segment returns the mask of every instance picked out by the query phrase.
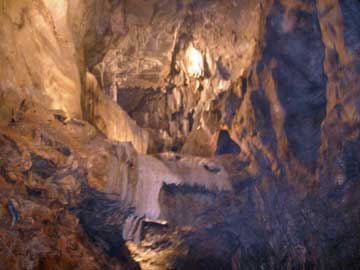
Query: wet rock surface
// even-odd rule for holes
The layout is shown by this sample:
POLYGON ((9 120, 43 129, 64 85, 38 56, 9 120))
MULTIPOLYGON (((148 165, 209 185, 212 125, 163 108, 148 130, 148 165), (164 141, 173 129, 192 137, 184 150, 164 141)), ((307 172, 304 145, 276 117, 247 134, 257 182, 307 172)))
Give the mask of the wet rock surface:
POLYGON ((360 181, 359 87, 360 77, 360 1, 291 0, 177 1, 150 0, 112 1, 105 0, 77 1, 0 1, 0 195, 0 269, 136 269, 153 270, 328 269, 360 269, 360 181))

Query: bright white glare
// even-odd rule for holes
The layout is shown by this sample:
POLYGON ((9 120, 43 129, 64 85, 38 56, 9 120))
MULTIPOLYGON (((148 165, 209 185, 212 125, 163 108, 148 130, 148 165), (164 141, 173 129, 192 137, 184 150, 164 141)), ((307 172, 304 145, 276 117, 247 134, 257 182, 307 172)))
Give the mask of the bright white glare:
POLYGON ((195 48, 194 48, 192 44, 191 43, 186 51, 187 71, 189 75, 189 76, 197 78, 203 76, 204 64, 202 55, 200 51, 195 48))

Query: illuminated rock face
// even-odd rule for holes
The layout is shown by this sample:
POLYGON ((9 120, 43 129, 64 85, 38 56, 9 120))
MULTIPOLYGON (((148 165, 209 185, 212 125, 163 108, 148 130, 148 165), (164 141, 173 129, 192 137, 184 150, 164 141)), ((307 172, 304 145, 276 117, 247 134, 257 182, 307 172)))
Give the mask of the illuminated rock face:
POLYGON ((122 142, 131 142, 137 151, 144 154, 147 153, 149 138, 148 132, 138 127, 134 121, 119 106, 106 96, 99 87, 96 78, 91 73, 87 72, 86 75, 86 90, 85 88, 82 95, 83 99, 83 104, 85 119, 87 120, 95 126, 110 139, 122 142))
POLYGON ((17 1, 1 1, 2 6, 0 20, 1 27, 0 32, 2 39, 0 57, 0 62, 3 67, 0 72, 0 86, 6 88, 19 88, 34 99, 43 103, 50 109, 61 110, 69 117, 88 120, 92 123, 111 139, 121 141, 131 141, 139 152, 146 153, 148 145, 148 135, 131 120, 126 113, 108 99, 97 86, 96 79, 90 76, 86 71, 86 63, 92 61, 91 55, 84 59, 84 54, 88 54, 88 50, 93 47, 100 48, 105 46, 102 41, 97 44, 97 39, 105 38, 105 34, 100 27, 102 22, 100 17, 110 13, 111 4, 107 1, 73 1, 61 0, 17 1))
POLYGON ((162 217, 161 208, 159 201, 160 191, 164 185, 168 185, 198 187, 213 192, 229 191, 232 189, 229 177, 222 165, 213 161, 199 158, 178 156, 180 160, 176 161, 165 157, 161 161, 149 156, 139 156, 138 164, 139 170, 138 181, 134 195, 137 215, 156 220, 162 217), (214 167, 216 171, 211 171, 210 167, 214 167))
POLYGON ((187 72, 189 76, 196 78, 198 78, 204 75, 204 64, 203 57, 200 51, 195 48, 194 48, 192 44, 190 44, 186 51, 186 60, 187 72))
POLYGON ((360 143, 359 122, 360 4, 356 0, 340 1, 261 0, 206 1, 147 0, 113 1, 108 0, 0 1, 0 240, 0 269, 143 269, 147 270, 334 269, 360 269, 359 246, 360 143))
POLYGON ((67 0, 53 1, 38 1, 36 5, 31 1, 19 1, 2 1, 2 6, 0 19, 1 45, 0 62, 2 66, 0 73, 0 81, 2 85, 22 88, 25 91, 32 93, 49 106, 49 108, 63 110, 69 115, 81 118, 82 114, 80 106, 81 82, 77 64, 74 57, 77 53, 70 28, 68 24, 70 19, 67 13, 68 5, 67 0))
MULTIPOLYGON (((150 137, 154 142, 149 148, 151 152, 167 151, 176 149, 180 151, 183 146, 194 144, 188 138, 196 138, 198 133, 210 133, 210 136, 219 131, 219 126, 230 122, 234 112, 229 112, 225 122, 219 114, 212 113, 220 103, 233 102, 238 103, 241 98, 239 79, 242 74, 249 68, 255 59, 260 39, 262 14, 266 11, 255 1, 228 2, 224 3, 217 1, 209 5, 204 2, 148 1, 120 2, 113 14, 115 19, 111 21, 113 40, 101 61, 90 68, 110 97, 117 90, 117 101, 139 125, 150 130, 150 137)), ((189 147, 184 147, 183 153, 200 155, 206 153, 194 145, 189 153, 189 147)))

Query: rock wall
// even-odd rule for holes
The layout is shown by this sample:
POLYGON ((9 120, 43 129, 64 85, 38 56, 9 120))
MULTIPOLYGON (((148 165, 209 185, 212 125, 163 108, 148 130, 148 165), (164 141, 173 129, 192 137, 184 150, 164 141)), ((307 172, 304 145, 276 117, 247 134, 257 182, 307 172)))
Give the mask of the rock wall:
MULTIPOLYGON (((240 153, 235 164, 240 164, 238 170, 230 166, 232 184, 242 199, 227 210, 234 215, 225 215, 224 220, 212 223, 221 216, 212 205, 216 200, 221 206, 216 207, 223 209, 226 198, 205 191, 168 184, 160 192, 160 206, 166 218, 175 224, 190 224, 199 230, 200 240, 206 242, 213 239, 208 231, 214 225, 214 230, 225 243, 230 231, 239 238, 236 254, 223 250, 231 259, 210 260, 217 251, 207 249, 199 243, 193 243, 194 257, 175 253, 179 261, 182 255, 193 264, 187 268, 202 269, 312 269, 320 267, 327 269, 345 269, 356 263, 357 258, 346 255, 356 249, 357 241, 341 242, 341 237, 358 239, 355 232, 358 226, 357 207, 349 207, 357 199, 351 189, 356 190, 359 176, 358 150, 359 40, 358 23, 359 5, 357 1, 244 1, 217 1, 146 1, 134 1, 120 5, 122 13, 118 39, 114 41, 101 62, 91 68, 105 89, 141 126, 149 129, 150 135, 156 143, 150 147, 151 151, 172 150, 188 154, 205 156, 240 153), (337 248, 337 242, 343 251, 341 256, 332 256, 337 248), (332 226, 320 228, 327 218, 331 219, 332 226), (181 209, 191 209, 188 217, 181 209)), ((167 248, 153 248, 160 255, 147 259, 149 264, 162 260, 167 248)), ((150 249, 141 246, 139 256, 150 249)), ((151 229, 147 241, 155 240, 151 229)), ((224 249, 236 248, 230 244, 223 244, 224 249)))
MULTIPOLYGON (((1 269, 98 269, 136 266, 136 263, 132 261, 121 237, 121 232, 112 236, 114 245, 103 244, 96 236, 109 229, 110 225, 103 223, 101 211, 112 209, 122 213, 122 209, 127 207, 125 203, 119 205, 119 196, 108 191, 109 185, 120 178, 128 182, 134 182, 136 178, 136 166, 130 167, 131 161, 136 159, 136 153, 131 145, 109 141, 87 122, 79 120, 67 119, 65 115, 57 110, 50 110, 28 97, 24 96, 22 90, 10 89, 1 89, 0 118, 0 183, 1 187, 0 198, 0 253, 1 269), (93 227, 80 226, 89 222, 93 227), (93 238, 88 238, 90 232, 93 238), (116 256, 111 255, 113 250, 116 256)), ((126 217, 121 214, 115 219, 119 224, 123 223, 126 217)))
POLYGON ((83 108, 85 119, 95 126, 110 139, 123 142, 131 142, 139 153, 147 153, 147 150, 149 142, 149 136, 146 131, 138 127, 136 123, 130 118, 126 112, 121 109, 118 105, 105 95, 99 87, 96 78, 91 73, 87 72, 86 75, 86 88, 84 89, 82 94, 83 108))
POLYGON ((335 111, 343 110, 341 121, 356 127, 357 115, 358 45, 357 19, 352 23, 347 22, 357 14, 358 8, 355 0, 345 4, 337 1, 251 1, 242 0, 228 2, 218 1, 139 1, 121 2, 113 12, 109 26, 113 38, 109 49, 104 50, 103 58, 96 64, 89 66, 108 95, 118 102, 140 126, 148 129, 150 133, 150 152, 172 150, 194 155, 209 156, 216 154, 220 143, 219 134, 227 133, 235 148, 247 155, 254 156, 257 151, 264 153, 279 177, 284 174, 299 179, 313 174, 311 182, 320 181, 318 168, 324 163, 325 148, 329 146, 327 140, 338 135, 326 131, 333 125, 335 111), (192 74, 191 57, 192 53, 194 58, 198 57, 199 74, 192 74))
POLYGON ((0 72, 0 84, 6 88, 17 88, 38 101, 46 104, 49 109, 63 110, 68 117, 88 120, 112 139, 120 141, 131 141, 139 152, 146 153, 148 141, 146 132, 142 131, 123 111, 113 104, 97 89, 96 82, 87 75, 87 63, 93 63, 93 58, 98 57, 97 51, 106 48, 107 38, 106 18, 110 13, 112 7, 110 1, 69 1, 65 0, 57 1, 48 0, 30 1, 13 1, 1 0, 0 23, 1 46, 0 62, 3 67, 0 72), (90 91, 91 86, 94 90, 90 91))
POLYGON ((360 264, 359 206, 360 152, 359 116, 360 42, 360 3, 355 0, 270 0, 197 1, 153 0, 109 1, 105 0, 77 1, 0 1, 0 131, 0 237, 6 241, 0 243, 0 257, 6 269, 157 269, 186 270, 295 269, 358 269, 360 264))
POLYGON ((81 118, 82 114, 80 105, 81 81, 79 72, 76 61, 74 61, 74 55, 76 55, 76 48, 73 41, 73 34, 69 27, 68 1, 11 1, 1 0, 1 63, 2 67, 0 75, 1 84, 9 84, 14 87, 18 87, 35 95, 41 100, 48 104, 49 108, 63 110, 70 115, 81 118))
MULTIPOLYGON (((204 133, 210 136, 218 131, 219 126, 229 124, 240 101, 241 90, 235 88, 239 79, 251 65, 259 47, 261 33, 262 7, 257 1, 234 1, 230 2, 216 1, 211 2, 203 1, 131 1, 121 3, 114 12, 111 28, 114 39, 102 60, 90 68, 106 92, 111 96, 143 127, 149 128, 156 144, 150 147, 154 152, 165 150, 180 150, 188 136, 195 138, 204 133), (198 57, 197 72, 193 74, 192 57, 198 57), (231 108, 222 115, 218 115, 228 103, 231 108)), ((188 153, 197 154, 194 146, 193 152, 183 151, 188 153)))

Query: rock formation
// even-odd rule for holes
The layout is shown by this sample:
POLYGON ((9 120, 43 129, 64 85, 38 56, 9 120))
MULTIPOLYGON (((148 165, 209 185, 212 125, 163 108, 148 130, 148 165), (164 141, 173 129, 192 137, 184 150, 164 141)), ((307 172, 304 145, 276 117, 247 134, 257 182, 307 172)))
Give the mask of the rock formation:
POLYGON ((235 0, 229 1, 205 0, 0 0, 0 269, 133 269, 156 270, 327 269, 360 269, 360 124, 360 2, 356 0, 235 0))

